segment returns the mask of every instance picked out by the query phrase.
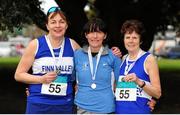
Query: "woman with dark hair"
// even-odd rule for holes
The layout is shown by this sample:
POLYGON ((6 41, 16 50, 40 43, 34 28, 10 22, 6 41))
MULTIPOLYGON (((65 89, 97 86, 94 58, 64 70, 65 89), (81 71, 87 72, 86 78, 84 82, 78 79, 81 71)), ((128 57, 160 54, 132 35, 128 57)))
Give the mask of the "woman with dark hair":
MULTIPOLYGON (((52 7, 48 10, 46 22, 46 26, 48 31, 47 35, 43 35, 38 38, 31 41, 27 47, 20 61, 15 73, 15 78, 17 81, 29 84, 29 87, 27 91, 28 96, 27 101, 26 113, 29 114, 55 114, 53 113, 60 114, 72 114, 74 109, 73 110, 74 102, 74 96, 73 85, 74 79, 72 73, 73 73, 74 65, 73 59, 74 57, 74 51, 81 47, 72 39, 65 36, 66 31, 68 27, 68 23, 67 19, 62 10, 58 7, 52 7), (32 74, 27 73, 32 66, 32 74)), ((114 53, 118 55, 120 53, 119 49, 115 48, 114 53)))
POLYGON ((154 56, 148 52, 146 52, 141 49, 141 45, 145 39, 145 30, 142 23, 140 21, 136 20, 128 20, 123 23, 121 30, 122 35, 123 33, 124 39, 124 45, 128 52, 128 54, 123 57, 123 61, 120 68, 120 74, 118 78, 116 78, 117 83, 116 84, 116 93, 115 91, 116 99, 116 109, 115 113, 120 114, 146 114, 151 113, 151 109, 148 103, 151 99, 153 97, 157 99, 160 98, 161 94, 161 88, 159 74, 158 66, 156 60, 154 56))
POLYGON ((75 103, 77 106, 77 113, 80 114, 85 114, 110 113, 114 112, 115 106, 115 99, 113 91, 113 83, 112 72, 114 72, 114 76, 118 77, 119 73, 119 69, 121 61, 118 57, 114 56, 112 52, 108 47, 105 42, 107 39, 107 28, 105 24, 102 20, 98 18, 94 18, 94 19, 89 20, 85 25, 83 29, 83 34, 85 37, 85 42, 83 48, 76 51, 74 55, 76 76, 77 85, 77 89, 75 97, 75 103))

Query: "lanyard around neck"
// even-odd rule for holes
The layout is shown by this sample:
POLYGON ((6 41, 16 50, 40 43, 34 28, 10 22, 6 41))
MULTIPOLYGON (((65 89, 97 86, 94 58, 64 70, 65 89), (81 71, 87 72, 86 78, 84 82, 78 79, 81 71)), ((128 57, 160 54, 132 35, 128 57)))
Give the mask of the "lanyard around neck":
POLYGON ((97 69, 100 59, 101 55, 103 51, 103 47, 101 47, 99 51, 97 56, 97 60, 94 72, 93 71, 93 63, 91 51, 90 47, 88 47, 88 55, 90 66, 91 73, 92 79, 93 80, 95 80, 96 76, 97 69))
POLYGON ((138 54, 134 62, 129 65, 128 61, 129 63, 129 55, 127 56, 126 61, 126 67, 125 68, 124 75, 127 75, 129 72, 134 66, 136 62, 141 56, 143 51, 140 49, 138 52, 138 54))
POLYGON ((57 62, 62 59, 62 57, 64 49, 64 39, 63 37, 63 41, 60 47, 61 47, 59 54, 58 60, 57 61, 54 53, 53 48, 48 37, 45 37, 49 48, 52 56, 54 60, 54 64, 57 65, 58 63, 57 62))

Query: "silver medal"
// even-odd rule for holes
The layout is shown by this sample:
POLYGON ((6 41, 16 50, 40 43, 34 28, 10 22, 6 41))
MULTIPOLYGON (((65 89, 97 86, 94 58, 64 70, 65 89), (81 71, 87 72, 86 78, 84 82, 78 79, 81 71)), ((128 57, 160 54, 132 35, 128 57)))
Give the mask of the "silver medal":
POLYGON ((61 71, 59 68, 56 72, 57 76, 58 75, 62 72, 61 71))
POLYGON ((92 89, 95 89, 96 88, 96 84, 94 83, 92 83, 91 86, 92 89))

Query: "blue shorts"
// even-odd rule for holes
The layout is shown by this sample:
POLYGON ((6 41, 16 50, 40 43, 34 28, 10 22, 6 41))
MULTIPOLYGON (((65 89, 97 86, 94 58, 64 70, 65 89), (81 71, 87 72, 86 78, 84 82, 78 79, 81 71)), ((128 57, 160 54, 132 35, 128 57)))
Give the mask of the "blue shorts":
POLYGON ((73 105, 67 104, 69 105, 50 105, 46 104, 34 103, 27 102, 26 113, 27 114, 73 114, 73 105))

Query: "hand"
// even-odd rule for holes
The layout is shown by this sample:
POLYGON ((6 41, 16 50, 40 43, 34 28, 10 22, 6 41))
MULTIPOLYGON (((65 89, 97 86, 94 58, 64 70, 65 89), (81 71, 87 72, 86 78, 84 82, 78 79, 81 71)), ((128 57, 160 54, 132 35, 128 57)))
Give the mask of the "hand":
POLYGON ((127 75, 123 78, 123 81, 128 82, 134 82, 140 87, 142 87, 145 82, 144 82, 137 77, 135 73, 131 73, 127 75))
POLYGON ((138 78, 135 73, 131 73, 127 75, 123 78, 123 81, 128 82, 137 82, 138 80, 138 78))
POLYGON ((78 85, 76 84, 74 87, 75 94, 76 94, 78 89, 78 85))
POLYGON ((50 83, 56 79, 57 75, 57 73, 55 72, 48 72, 48 73, 44 75, 41 77, 40 76, 41 80, 41 83, 49 84, 50 83))
POLYGON ((26 95, 27 96, 31 95, 30 94, 29 89, 27 88, 25 89, 26 95))
POLYGON ((119 48, 117 47, 112 47, 111 49, 114 55, 120 58, 122 57, 122 54, 119 48))
POLYGON ((148 104, 150 109, 152 110, 150 111, 153 111, 156 104, 156 101, 153 99, 152 99, 149 101, 148 101, 147 105, 148 104))

